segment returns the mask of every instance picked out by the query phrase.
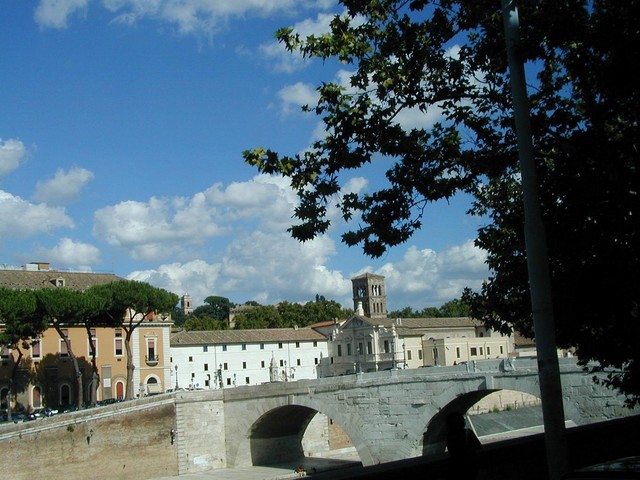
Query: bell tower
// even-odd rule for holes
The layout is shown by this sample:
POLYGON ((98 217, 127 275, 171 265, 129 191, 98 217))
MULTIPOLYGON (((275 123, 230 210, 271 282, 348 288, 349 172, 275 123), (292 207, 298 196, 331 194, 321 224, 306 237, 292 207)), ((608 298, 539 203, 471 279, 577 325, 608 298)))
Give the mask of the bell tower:
POLYGON ((351 279, 352 283, 353 293, 354 310, 357 311, 359 302, 361 302, 365 316, 371 318, 387 318, 387 308, 386 295, 384 281, 384 276, 369 273, 365 273, 351 279))
POLYGON ((190 315, 193 313, 193 309, 192 298, 190 295, 186 294, 181 298, 181 306, 183 311, 185 315, 190 315))

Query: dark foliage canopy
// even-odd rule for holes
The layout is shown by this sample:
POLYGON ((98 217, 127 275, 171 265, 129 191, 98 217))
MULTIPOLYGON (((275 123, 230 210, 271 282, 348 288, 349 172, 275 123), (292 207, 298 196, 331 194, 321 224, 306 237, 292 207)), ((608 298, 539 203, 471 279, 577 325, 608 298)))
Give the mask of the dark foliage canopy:
MULTIPOLYGON (((376 256, 405 241, 423 224, 429 203, 463 192, 475 198, 471 213, 486 215, 490 222, 479 230, 477 244, 487 251, 491 274, 479 292, 466 291, 464 297, 474 315, 500 331, 516 329, 533 336, 525 256, 521 191, 500 1, 343 0, 348 14, 333 18, 330 34, 302 38, 291 29, 281 29, 276 35, 288 49, 311 58, 337 58, 354 72, 348 85, 327 82, 318 87, 319 102, 306 108, 322 118, 328 134, 303 153, 289 157, 261 147, 245 152, 245 160, 263 172, 288 176, 300 200, 291 234, 303 242, 329 229, 328 208, 331 201, 338 205, 350 228, 342 237, 347 245, 360 245, 368 255, 376 256), (343 192, 345 173, 381 160, 390 164, 383 188, 360 194, 343 192), (399 114, 410 109, 441 119, 428 127, 406 127, 399 114)), ((541 207, 547 235, 558 344, 576 347, 580 360, 619 370, 610 376, 610 385, 621 389, 633 404, 640 398, 640 324, 638 317, 640 294, 638 167, 640 88, 634 74, 640 62, 640 1, 539 0, 520 3, 521 56, 527 63, 530 105, 541 207)))

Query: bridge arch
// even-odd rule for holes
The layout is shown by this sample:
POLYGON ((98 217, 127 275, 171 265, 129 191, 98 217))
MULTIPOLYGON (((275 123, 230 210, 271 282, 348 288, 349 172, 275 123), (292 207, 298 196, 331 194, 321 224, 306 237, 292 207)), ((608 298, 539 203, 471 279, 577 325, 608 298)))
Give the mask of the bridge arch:
POLYGON ((441 453, 445 451, 446 443, 446 432, 447 434, 446 420, 449 415, 454 412, 460 412, 464 414, 474 405, 485 397, 500 390, 478 390, 461 394, 457 396, 448 403, 442 406, 432 417, 429 421, 423 434, 422 451, 422 455, 441 453))
POLYGON ((322 414, 331 419, 351 440, 364 464, 373 462, 373 457, 362 435, 361 418, 354 418, 346 412, 337 411, 329 405, 304 396, 279 397, 278 402, 256 402, 252 409, 255 415, 244 415, 242 425, 236 425, 236 440, 232 451, 227 450, 227 460, 229 465, 237 466, 244 465, 265 465, 298 462, 304 457, 303 438, 309 424, 316 414, 322 414), (243 458, 242 452, 249 450, 250 458, 243 458))

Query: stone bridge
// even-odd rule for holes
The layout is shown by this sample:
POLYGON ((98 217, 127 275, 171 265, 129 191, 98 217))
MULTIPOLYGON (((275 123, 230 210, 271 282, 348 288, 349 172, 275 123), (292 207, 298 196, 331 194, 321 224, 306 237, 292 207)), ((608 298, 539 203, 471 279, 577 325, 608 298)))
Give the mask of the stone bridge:
MULTIPOLYGON (((218 468, 294 462, 303 456, 302 439, 307 425, 318 412, 327 416, 350 437, 364 466, 382 463, 444 451, 445 416, 453 410, 465 411, 486 395, 499 390, 511 390, 540 396, 536 361, 517 359, 512 362, 486 361, 449 367, 396 370, 232 389, 178 393, 176 399, 176 429, 178 449, 178 469, 181 474, 218 468)), ((623 399, 593 382, 593 376, 576 365, 575 359, 562 359, 561 366, 565 417, 579 425, 630 414, 623 406, 623 399)))
MULTIPOLYGON (((351 440, 364 467, 444 451, 445 417, 452 410, 465 411, 483 397, 498 390, 511 390, 539 396, 537 365, 535 360, 518 359, 510 363, 495 360, 445 367, 386 371, 320 379, 205 391, 190 391, 165 394, 88 410, 68 413, 32 422, 0 425, 0 447, 6 465, 20 466, 11 471, 11 477, 20 480, 41 476, 75 478, 86 478, 86 471, 95 479, 149 479, 218 469, 268 464, 293 464, 302 458, 305 431, 316 414, 323 414, 343 430, 351 440)), ((573 359, 562 359, 561 366, 565 416, 579 425, 635 414, 623 406, 623 399, 592 381, 593 375, 584 372, 573 359)))

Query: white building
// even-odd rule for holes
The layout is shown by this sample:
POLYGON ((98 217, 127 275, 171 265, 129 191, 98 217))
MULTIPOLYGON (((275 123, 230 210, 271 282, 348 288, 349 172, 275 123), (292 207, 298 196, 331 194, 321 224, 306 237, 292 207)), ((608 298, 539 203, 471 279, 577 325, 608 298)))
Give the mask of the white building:
POLYGON ((275 381, 292 381, 300 379, 314 379, 323 376, 323 366, 327 361, 327 337, 309 328, 284 328, 276 329, 199 331, 181 331, 172 333, 170 342, 173 388, 202 388, 206 389, 223 388, 246 385, 254 385, 275 381))
POLYGON ((434 365, 445 366, 468 361, 495 358, 505 358, 514 354, 513 337, 502 335, 486 328, 481 322, 468 317, 452 318, 421 318, 395 319, 387 318, 384 276, 365 274, 352 279, 354 307, 357 313, 346 321, 322 324, 322 333, 328 336, 329 362, 329 375, 340 375, 400 368, 415 368, 434 365))

